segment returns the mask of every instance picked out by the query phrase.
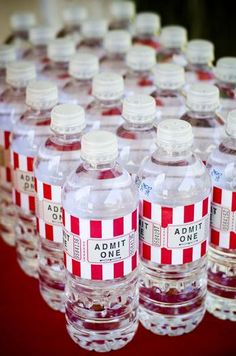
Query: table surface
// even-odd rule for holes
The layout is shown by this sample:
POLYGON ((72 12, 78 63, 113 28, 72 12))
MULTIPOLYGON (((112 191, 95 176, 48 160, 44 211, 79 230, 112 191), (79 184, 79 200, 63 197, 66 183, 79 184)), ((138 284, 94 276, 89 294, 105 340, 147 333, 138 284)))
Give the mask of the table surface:
MULTIPOLYGON (((6 245, 1 239, 0 241, 0 273, 1 279, 0 308, 0 353, 2 356, 23 355, 45 356, 46 355, 67 355, 65 356, 75 355, 82 356, 100 354, 83 350, 76 345, 68 336, 65 327, 64 315, 58 312, 51 310, 42 299, 39 293, 37 280, 26 276, 17 265, 16 258, 15 249, 6 245)), ((124 348, 109 354, 116 356, 157 355, 191 356, 198 355, 221 355, 225 356, 232 355, 236 356, 236 323, 218 320, 207 313, 203 321, 197 329, 191 333, 186 335, 174 337, 160 336, 155 335, 140 326, 136 335, 132 341, 124 348)))

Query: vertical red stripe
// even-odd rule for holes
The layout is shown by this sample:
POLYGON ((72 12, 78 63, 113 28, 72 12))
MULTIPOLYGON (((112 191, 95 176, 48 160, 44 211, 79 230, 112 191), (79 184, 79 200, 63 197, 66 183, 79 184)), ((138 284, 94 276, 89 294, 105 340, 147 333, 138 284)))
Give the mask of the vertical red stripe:
POLYGON ((184 208, 184 223, 186 223, 194 221, 194 204, 186 206, 184 208))
POLYGON ((70 222, 71 228, 71 232, 77 235, 80 235, 80 231, 79 220, 77 217, 71 216, 70 217, 70 222))
POLYGON ((37 180, 35 176, 34 179, 34 183, 35 191, 37 194, 38 191, 37 180))
POLYGON ((101 221, 91 220, 90 223, 90 234, 91 238, 102 238, 102 223, 101 221))
POLYGON ((114 278, 119 278, 124 276, 124 262, 122 261, 120 262, 114 263, 114 278))
POLYGON ((151 219, 151 203, 147 201, 144 200, 143 203, 143 217, 145 217, 149 219, 151 219))
POLYGON ((138 261, 137 260, 138 256, 137 251, 132 257, 132 271, 136 269, 138 261))
POLYGON ((236 211, 236 192, 232 192, 232 198, 231 209, 232 211, 236 211))
POLYGON ((15 204, 20 207, 21 205, 21 196, 19 192, 15 190, 15 204))
POLYGON ((67 267, 66 258, 66 254, 63 250, 63 252, 64 266, 67 267))
POLYGON ((151 247, 148 245, 144 243, 142 245, 142 257, 147 260, 151 260, 151 247))
POLYGON ((113 236, 119 236, 124 234, 124 218, 122 217, 120 218, 114 219, 113 222, 113 236))
POLYGON ((51 185, 49 185, 45 183, 43 183, 43 195, 45 199, 52 200, 52 194, 51 185))
POLYGON ((27 169, 29 172, 33 172, 33 169, 34 157, 27 157, 27 169))
POLYGON ((202 217, 206 216, 208 212, 208 209, 209 199, 207 196, 207 198, 203 200, 202 205, 202 217))
POLYGON ((11 182, 11 171, 10 167, 6 167, 6 178, 7 182, 11 182))
POLYGON ((29 205, 29 209, 33 212, 35 212, 35 197, 33 196, 29 196, 28 199, 29 205))
POLYGON ((80 277, 81 275, 81 267, 80 262, 76 261, 77 260, 72 259, 72 273, 77 276, 80 277))
POLYGON ((173 208, 167 207, 163 207, 162 206, 161 211, 162 227, 165 228, 170 224, 172 224, 173 216, 173 208))
POLYGON ((36 216, 36 230, 39 234, 39 220, 36 216))
POLYGON ((53 241, 53 226, 51 225, 45 224, 45 236, 47 240, 53 241))
POLYGON ((219 232, 213 229, 211 229, 211 233, 210 240, 211 243, 217 246, 219 246, 219 236, 220 236, 219 232))
POLYGON ((236 249, 236 233, 232 232, 230 232, 230 239, 229 248, 232 249, 236 249))
POLYGON ((201 257, 205 255, 206 253, 207 242, 205 241, 204 240, 201 244, 201 257))
POLYGON ((183 263, 188 263, 192 262, 193 258, 193 248, 187 248, 183 250, 183 263))
POLYGON ((18 154, 14 152, 13 155, 13 166, 14 164, 13 168, 15 169, 19 168, 19 155, 18 154))
POLYGON ((132 214, 132 230, 136 231, 137 229, 137 210, 135 210, 132 214))
POLYGON ((161 248, 161 263, 164 264, 171 264, 172 262, 172 251, 165 248, 161 248))
POLYGON ((91 264, 91 278, 94 280, 101 280, 103 279, 102 270, 102 265, 99 265, 91 264))
POLYGON ((65 225, 65 211, 62 207, 62 223, 64 227, 65 225))
POLYGON ((12 134, 8 131, 5 131, 4 134, 4 147, 5 149, 9 149, 10 145, 10 134, 12 134))
POLYGON ((220 189, 221 188, 213 187, 213 202, 218 203, 216 204, 221 204, 222 196, 222 190, 220 189))

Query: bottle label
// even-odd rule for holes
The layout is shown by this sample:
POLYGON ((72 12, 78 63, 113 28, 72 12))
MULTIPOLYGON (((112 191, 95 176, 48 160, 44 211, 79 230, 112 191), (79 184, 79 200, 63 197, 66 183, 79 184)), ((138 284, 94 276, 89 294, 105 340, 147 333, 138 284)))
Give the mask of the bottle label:
POLYGON ((9 131, 0 130, 0 183, 7 183, 11 182, 11 177, 10 158, 10 138, 11 132, 9 131))
POLYGON ((141 200, 140 205, 139 238, 140 236, 140 256, 144 259, 161 264, 170 264, 175 265, 193 262, 197 260, 206 254, 207 245, 207 241, 209 234, 209 217, 210 209, 209 196, 203 200, 191 205, 186 206, 168 207, 155 204, 145 200, 141 200))
POLYGON ((138 261, 138 243, 137 218, 138 218, 137 210, 125 216, 110 220, 91 220, 72 216, 63 210, 63 222, 64 228, 63 235, 63 239, 65 255, 65 265, 69 272, 79 277, 94 280, 108 280, 123 277, 136 269, 138 261))
POLYGON ((35 213, 35 197, 34 176, 33 169, 34 157, 31 157, 19 154, 17 152, 11 151, 11 162, 13 169, 13 203, 27 212, 35 213))
POLYGON ((210 242, 213 244, 222 248, 231 249, 236 249, 236 192, 224 189, 214 186, 213 189, 213 193, 211 209, 211 233, 210 242))
POLYGON ((35 188, 37 199, 36 209, 37 225, 37 230, 41 238, 44 238, 51 241, 59 243, 63 243, 62 218, 61 193, 61 186, 55 185, 51 185, 43 182, 35 178, 35 188))

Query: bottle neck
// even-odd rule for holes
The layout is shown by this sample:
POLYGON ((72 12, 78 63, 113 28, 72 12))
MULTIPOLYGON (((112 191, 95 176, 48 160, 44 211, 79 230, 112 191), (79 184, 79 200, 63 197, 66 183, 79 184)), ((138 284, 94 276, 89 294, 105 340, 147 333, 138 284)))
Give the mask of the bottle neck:
POLYGON ((211 62, 199 63, 194 63, 188 62, 188 66, 190 70, 197 70, 195 71, 200 70, 198 71, 203 70, 210 70, 212 68, 212 64, 211 62))
POLYGON ((54 68, 57 69, 61 69, 68 70, 69 64, 69 62, 67 61, 61 62, 63 61, 55 61, 51 60, 52 63, 54 68))
POLYGON ((150 75, 151 75, 151 70, 140 70, 129 68, 129 74, 134 75, 140 77, 146 77, 150 75))
POLYGON ((158 163, 164 162, 162 163, 173 162, 171 163, 177 162, 188 159, 192 154, 191 147, 189 144, 184 145, 184 143, 181 148, 175 149, 170 147, 169 150, 167 146, 163 146, 157 145, 157 150, 153 153, 152 157, 155 162, 158 163))
POLYGON ((66 145, 81 141, 81 139, 83 132, 81 132, 70 134, 65 134, 59 133, 53 130, 52 130, 54 134, 54 138, 58 139, 57 140, 57 143, 60 143, 62 145, 66 145))
POLYGON ((92 164, 88 161, 87 160, 83 160, 83 164, 87 171, 88 170, 105 170, 109 170, 113 168, 114 168, 115 164, 116 164, 116 160, 113 160, 109 162, 105 163, 92 164))
POLYGON ((157 95, 167 96, 167 97, 171 96, 175 97, 179 95, 180 93, 181 95, 181 87, 176 89, 161 88, 157 86, 156 93, 157 91, 157 95))
POLYGON ((121 98, 116 99, 112 100, 102 100, 98 98, 96 98, 97 101, 101 107, 105 107, 112 108, 120 107, 121 103, 121 98))
POLYGON ((214 118, 215 116, 215 111, 209 111, 205 112, 203 111, 199 111, 189 108, 188 113, 189 116, 195 118, 199 118, 197 119, 201 118, 205 119, 206 118, 214 118))
POLYGON ((91 85, 92 81, 92 78, 88 79, 89 78, 76 78, 72 76, 73 80, 76 84, 80 84, 80 83, 84 85, 91 85))
POLYGON ((126 54, 125 53, 113 52, 108 52, 107 50, 107 58, 117 60, 121 60, 125 61, 126 54))
POLYGON ((126 120, 125 121, 124 125, 125 129, 132 131, 132 130, 137 131, 145 131, 149 130, 153 128, 153 122, 140 123, 136 123, 130 122, 126 120))

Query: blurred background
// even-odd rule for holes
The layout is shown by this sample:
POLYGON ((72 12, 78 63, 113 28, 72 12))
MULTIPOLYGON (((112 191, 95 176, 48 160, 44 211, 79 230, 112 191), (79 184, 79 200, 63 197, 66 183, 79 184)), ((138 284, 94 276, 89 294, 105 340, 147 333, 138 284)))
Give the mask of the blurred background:
MULTIPOLYGON (((162 1, 154 0, 133 0, 136 4, 137 12, 144 11, 156 11, 161 17, 162 25, 173 24, 180 24, 187 28, 189 35, 189 39, 194 38, 203 38, 208 39, 215 44, 216 55, 216 59, 222 56, 236 56, 236 35, 234 1, 228 0, 223 1, 201 0, 166 0, 162 1)), ((78 1, 64 0, 0 0, 0 40, 1 42, 6 38, 10 31, 9 24, 9 16, 16 11, 24 11, 28 10, 36 13, 38 22, 59 26, 61 22, 61 11, 67 4, 76 3, 83 4, 89 8, 90 17, 108 17, 108 5, 113 0, 82 0, 78 1)))

